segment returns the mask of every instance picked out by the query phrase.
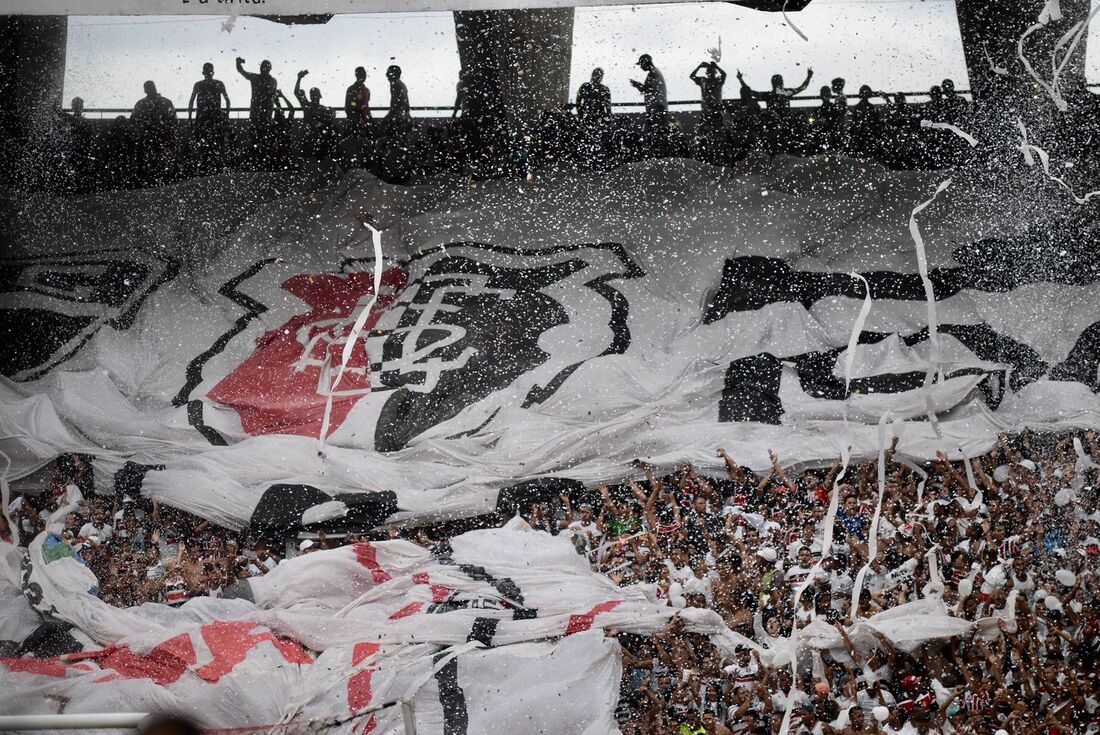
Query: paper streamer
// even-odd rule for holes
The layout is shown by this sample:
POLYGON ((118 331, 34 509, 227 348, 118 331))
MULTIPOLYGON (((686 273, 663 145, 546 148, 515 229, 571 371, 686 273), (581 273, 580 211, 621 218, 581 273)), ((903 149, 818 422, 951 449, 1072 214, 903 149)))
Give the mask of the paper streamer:
POLYGON ((781 12, 782 17, 785 23, 790 26, 793 31, 804 41, 808 41, 808 37, 791 21, 787 14, 786 10, 789 0, 784 0, 781 12))
MULTIPOLYGON (((980 494, 981 492, 976 482, 976 480, 970 460, 964 453, 963 455, 963 462, 967 481, 973 493, 980 494)), ((959 452, 962 452, 961 447, 959 452)))
MULTIPOLYGON (((851 370, 859 337, 861 333, 872 306, 869 284, 863 276, 854 272, 849 272, 849 276, 862 282, 865 290, 865 297, 849 338, 845 359, 845 403, 850 398, 849 391, 851 370)), ((845 419, 848 414, 845 409, 845 419)))
POLYGON ((1074 25, 1059 41, 1052 55, 1052 65, 1053 69, 1052 82, 1054 89, 1059 90, 1059 79, 1081 39, 1085 37, 1089 26, 1100 10, 1100 5, 1096 5, 1084 21, 1074 25), (1059 49, 1072 33, 1073 39, 1060 63, 1054 68, 1054 63, 1059 49))
POLYGON ((722 43, 721 36, 719 36, 717 47, 713 47, 706 50, 714 63, 719 63, 722 55, 722 43))
POLYGON ((0 450, 0 456, 5 460, 6 465, 2 473, 0 473, 0 501, 3 505, 0 509, 6 521, 12 535, 12 543, 17 546, 20 545, 20 536, 19 529, 13 521, 9 511, 10 495, 10 486, 7 479, 11 466, 11 461, 7 454, 0 450))
POLYGON ((1009 72, 1006 68, 996 66, 989 53, 987 44, 983 42, 982 47, 984 56, 992 72, 998 75, 1005 76, 1011 76, 1009 72))
POLYGON ((885 454, 887 443, 887 433, 892 440, 893 431, 886 432, 887 422, 891 417, 891 413, 887 412, 879 419, 879 452, 877 481, 879 490, 876 505, 868 535, 867 544, 867 561, 858 573, 853 586, 850 614, 853 622, 857 620, 859 598, 863 588, 864 580, 870 568, 871 562, 876 558, 878 549, 878 531, 885 488, 885 454))
POLYGON ((1028 74, 1051 98, 1059 111, 1064 112, 1068 109, 1068 105, 1062 97, 1057 89, 1048 84, 1038 75, 1025 55, 1023 50, 1026 39, 1034 32, 1045 27, 1046 23, 1038 22, 1028 27, 1017 41, 1017 56, 1028 74))
POLYGON ((791 659, 790 664, 792 673, 791 678, 791 687, 787 694, 785 705, 783 718, 777 735, 788 735, 790 730, 790 723, 792 715, 794 702, 801 692, 798 688, 797 664, 799 637, 800 632, 797 628, 792 630, 791 639, 791 659))
POLYGON ((944 585, 942 577, 939 571, 938 557, 939 545, 935 545, 925 553, 929 572, 929 580, 925 589, 930 593, 940 596, 944 590, 944 585))
MULTIPOLYGON (((363 225, 371 231, 374 254, 373 292, 367 305, 357 317, 343 347, 340 366, 334 381, 330 382, 327 387, 325 408, 318 440, 323 447, 329 429, 334 391, 338 388, 345 372, 347 364, 351 357, 355 344, 358 340, 372 309, 376 302, 381 288, 382 262, 381 231, 364 220, 363 225)), ((326 351, 325 363, 322 368, 325 375, 329 374, 330 354, 326 351)))
POLYGON ((921 120, 920 124, 921 128, 942 129, 952 132, 964 140, 972 147, 978 146, 978 140, 958 127, 952 124, 940 122, 935 122, 928 120, 921 120))
POLYGON ((840 471, 834 480, 827 514, 822 523, 823 532, 822 553, 822 558, 830 556, 833 540, 835 519, 839 503, 839 488, 842 480, 846 474, 850 459, 849 447, 843 447, 841 451, 842 466, 840 471))
POLYGON ((1084 450, 1080 438, 1074 436, 1073 441, 1073 446, 1077 457, 1076 468, 1079 473, 1084 469, 1100 469, 1100 465, 1093 461, 1090 457, 1084 450))
POLYGON ((1047 0, 1039 17, 1038 22, 1044 25, 1052 21, 1058 21, 1062 19, 1062 14, 1060 6, 1060 0, 1047 0))
POLYGON ((915 463, 907 458, 898 457, 894 460, 910 469, 921 477, 917 489, 917 504, 918 508, 922 506, 924 488, 928 478, 928 474, 925 470, 915 463))
POLYGON ((933 371, 939 372, 939 336, 936 324, 936 293, 932 286, 932 282, 928 275, 928 258, 924 248, 924 239, 921 235, 921 228, 916 226, 916 217, 936 200, 948 186, 952 185, 952 179, 948 178, 939 184, 931 199, 924 201, 913 210, 909 217, 909 232, 916 247, 916 269, 921 275, 921 281, 924 285, 924 297, 927 301, 928 313, 928 345, 932 364, 928 367, 928 371, 924 377, 924 385, 926 389, 933 381, 933 371))
POLYGON ((1030 167, 1034 167, 1036 155, 1037 156, 1044 173, 1049 179, 1057 183, 1068 192, 1077 204, 1081 205, 1086 204, 1092 197, 1100 197, 1100 190, 1089 192, 1082 197, 1078 196, 1068 184, 1060 177, 1053 175, 1050 170, 1049 154, 1043 149, 1029 142, 1027 130, 1022 120, 1018 117, 1017 126, 1022 136, 1022 142, 1017 148, 1023 154, 1025 164, 1030 167))
POLYGON ((221 30, 227 33, 232 33, 239 15, 240 9, 240 5, 234 5, 231 9, 230 14, 226 20, 222 22, 221 30))

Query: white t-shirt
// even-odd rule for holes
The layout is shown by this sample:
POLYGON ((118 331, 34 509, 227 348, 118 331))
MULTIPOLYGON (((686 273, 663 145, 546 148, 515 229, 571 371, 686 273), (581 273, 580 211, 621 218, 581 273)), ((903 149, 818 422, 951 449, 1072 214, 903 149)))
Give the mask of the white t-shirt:
POLYGON ((101 544, 107 542, 113 535, 113 529, 110 525, 105 523, 101 527, 96 527, 93 522, 86 522, 80 529, 78 533, 79 538, 88 539, 95 535, 101 544))
POLYGON ((755 659, 750 659, 749 663, 743 666, 735 662, 723 668, 724 672, 731 677, 733 685, 736 688, 755 685, 759 669, 759 665, 755 659))
POLYGON ((582 520, 575 520, 568 525, 567 529, 571 536, 579 534, 586 537, 590 537, 598 539, 601 535, 597 525, 593 522, 584 523, 582 520))
POLYGON ((804 547, 810 550, 812 558, 816 560, 820 560, 823 548, 821 540, 815 537, 811 539, 811 543, 807 544, 800 538, 787 545, 787 555, 790 560, 797 560, 798 552, 804 547))
POLYGON ((784 577, 788 584, 794 587, 805 581, 808 577, 813 568, 796 565, 787 570, 784 577))

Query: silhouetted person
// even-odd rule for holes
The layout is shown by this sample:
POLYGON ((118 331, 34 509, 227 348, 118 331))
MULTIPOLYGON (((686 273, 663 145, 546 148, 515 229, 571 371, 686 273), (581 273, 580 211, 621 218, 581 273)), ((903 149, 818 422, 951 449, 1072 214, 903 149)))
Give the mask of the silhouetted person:
POLYGON ((864 84, 859 89, 859 100, 851 109, 851 123, 852 137, 851 146, 852 152, 858 155, 876 156, 880 150, 882 129, 882 119, 877 106, 872 103, 872 99, 877 96, 888 102, 888 97, 884 93, 876 92, 868 85, 864 84))
POLYGON ((844 89, 846 83, 844 79, 839 77, 833 79, 831 82, 831 88, 834 100, 838 108, 844 108, 845 112, 848 104, 847 99, 844 89))
POLYGON ((303 111, 303 118, 307 129, 312 135, 313 155, 322 156, 328 152, 334 127, 335 117, 333 110, 321 103, 322 95, 318 87, 310 88, 308 99, 301 87, 301 80, 309 74, 308 70, 303 70, 298 72, 295 86, 293 92, 303 111))
POLYGON ((609 88, 602 83, 604 73, 601 68, 595 68, 591 74, 590 80, 582 84, 577 93, 576 100, 577 116, 582 123, 589 124, 608 119, 611 114, 611 97, 609 88))
POLYGON ((365 85, 366 71, 364 67, 360 66, 355 69, 355 77, 356 81, 347 88, 345 96, 345 114, 351 125, 357 129, 367 126, 372 122, 370 107, 370 89, 365 85))
POLYGON ((957 124, 962 121, 967 111, 967 101, 960 95, 956 91, 954 82, 949 78, 943 80, 941 86, 943 94, 943 107, 946 119, 945 121, 957 124))
POLYGON ((84 100, 79 97, 74 97, 71 102, 70 109, 71 107, 71 115, 73 119, 83 120, 84 100))
POLYGON ((390 86, 390 98, 389 109, 385 118, 385 124, 387 133, 393 136, 404 136, 412 130, 412 120, 407 88, 401 78, 401 68, 396 65, 391 65, 387 68, 386 76, 390 86))
POLYGON ((812 119, 814 123, 816 132, 816 143, 819 150, 836 150, 838 146, 838 136, 837 131, 841 123, 842 115, 839 111, 830 86, 824 84, 819 90, 820 105, 812 119))
POLYGON ((251 82, 251 94, 249 120, 254 124, 266 125, 272 120, 278 87, 277 82, 270 72, 272 67, 270 60, 261 61, 259 74, 244 71, 243 65, 245 60, 237 56, 236 63, 238 72, 251 82))
POLYGON ((202 68, 203 79, 195 83, 188 105, 188 119, 194 114, 196 139, 203 142, 222 127, 223 123, 228 117, 228 112, 231 104, 223 82, 214 78, 214 65, 207 61, 202 68), (224 110, 220 105, 224 99, 224 110))
POLYGON ((147 142, 154 142, 162 144, 173 134, 176 117, 175 109, 171 101, 159 94, 153 81, 145 81, 144 86, 145 96, 136 103, 131 114, 131 121, 137 128, 142 138, 147 142))
POLYGON ((703 126, 712 128, 721 127, 723 110, 722 93, 727 74, 714 62, 701 62, 688 77, 700 88, 701 93, 702 113, 702 122, 703 126), (705 70, 705 74, 699 73, 705 70))
POLYGON ((635 88, 642 93, 645 106, 646 117, 651 121, 665 114, 668 106, 666 84, 662 74, 654 64, 649 54, 642 54, 636 64, 648 73, 643 83, 632 79, 630 81, 635 88))
POLYGON ((153 81, 145 81, 144 86, 145 96, 136 103, 131 114, 130 120, 139 141, 143 173, 147 179, 158 180, 167 173, 166 167, 174 153, 176 113, 174 106, 169 100, 159 94, 153 81))
POLYGON ((802 84, 795 88, 788 88, 784 86, 784 79, 782 75, 776 74, 771 77, 771 90, 767 92, 758 92, 749 88, 743 77, 742 73, 739 69, 735 75, 741 86, 750 89, 754 98, 765 102, 769 111, 787 111, 790 107, 790 99, 803 91, 808 87, 813 75, 813 68, 808 68, 806 77, 802 84))

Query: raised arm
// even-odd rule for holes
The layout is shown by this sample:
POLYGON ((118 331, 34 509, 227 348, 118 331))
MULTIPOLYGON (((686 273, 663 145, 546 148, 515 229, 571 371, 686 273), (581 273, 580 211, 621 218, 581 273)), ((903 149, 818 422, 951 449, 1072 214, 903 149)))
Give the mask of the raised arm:
POLYGON ((237 57, 236 62, 236 68, 239 73, 244 77, 250 81, 256 78, 257 74, 245 71, 243 67, 244 59, 240 57, 237 57))
POLYGON ((727 78, 727 73, 720 67, 714 61, 713 66, 716 71, 718 75, 719 80, 724 84, 727 78))
POLYGON ((293 91, 295 97, 303 108, 307 105, 308 100, 301 88, 301 80, 308 74, 308 70, 303 70, 298 72, 295 86, 293 91))
POLYGON ((813 71, 812 68, 808 68, 806 77, 801 85, 795 89, 791 90, 791 96, 797 95, 804 91, 809 85, 813 75, 813 71))
POLYGON ((772 467, 773 471, 783 484, 793 493, 797 493, 797 488, 793 482, 789 478, 779 465, 777 456, 774 451, 769 450, 769 457, 772 463, 772 467))
POLYGON ((564 529, 568 527, 573 521, 573 511, 570 498, 568 493, 564 492, 560 494, 565 512, 563 519, 559 523, 559 528, 564 529))
POLYGON ((727 474, 732 481, 739 483, 744 481, 744 474, 738 464, 732 459, 724 448, 717 448, 717 456, 723 459, 726 468, 727 474))

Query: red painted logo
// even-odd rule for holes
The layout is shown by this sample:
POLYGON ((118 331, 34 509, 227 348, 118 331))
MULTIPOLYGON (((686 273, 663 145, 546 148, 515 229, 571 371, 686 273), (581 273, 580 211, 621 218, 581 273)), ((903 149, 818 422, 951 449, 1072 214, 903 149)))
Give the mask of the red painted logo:
MULTIPOLYGON (((337 377, 345 344, 360 310, 366 307, 373 293, 373 272, 355 272, 344 275, 330 274, 303 274, 292 277, 281 285, 284 290, 305 302, 310 309, 305 313, 296 315, 279 327, 268 331, 258 339, 255 351, 206 395, 211 400, 238 412, 243 429, 250 435, 291 434, 317 437, 321 429, 329 386, 337 377)), ((332 388, 333 396, 328 435, 339 428, 357 401, 370 392, 369 359, 365 345, 366 334, 375 326, 386 308, 395 301, 407 284, 408 276, 404 270, 394 267, 383 273, 381 292, 355 345, 340 382, 332 388)))

